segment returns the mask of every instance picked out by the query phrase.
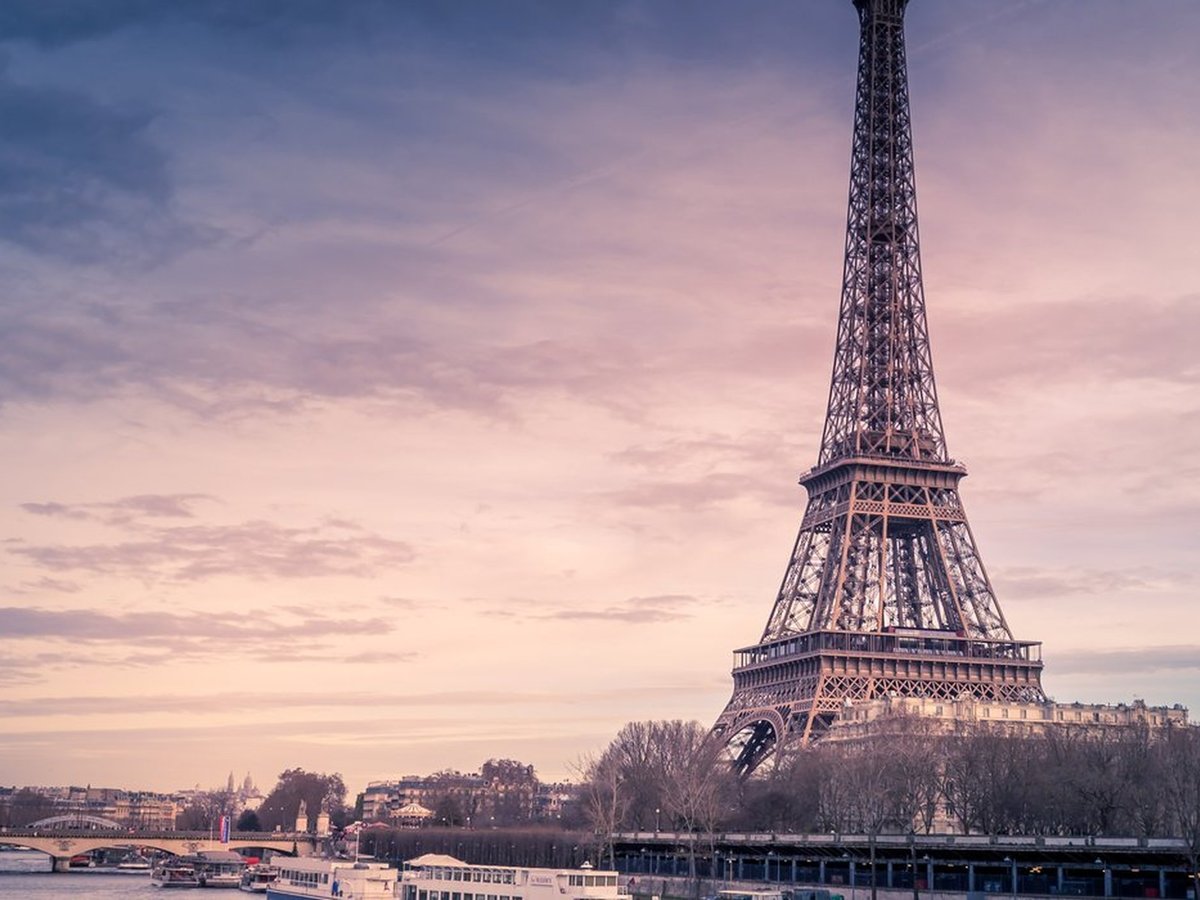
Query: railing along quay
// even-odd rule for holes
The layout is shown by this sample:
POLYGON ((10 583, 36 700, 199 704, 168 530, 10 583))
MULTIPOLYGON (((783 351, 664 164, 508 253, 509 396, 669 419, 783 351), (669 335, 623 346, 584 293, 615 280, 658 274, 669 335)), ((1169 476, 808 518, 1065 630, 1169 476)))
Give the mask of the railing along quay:
POLYGON ((617 867, 628 875, 702 879, 711 891, 727 883, 757 883, 775 886, 809 885, 844 894, 875 888, 877 892, 946 893, 953 895, 1062 896, 1195 900, 1187 843, 1181 839, 1068 836, 938 835, 887 834, 868 835, 757 833, 693 834, 661 831, 622 833, 614 836, 617 867))

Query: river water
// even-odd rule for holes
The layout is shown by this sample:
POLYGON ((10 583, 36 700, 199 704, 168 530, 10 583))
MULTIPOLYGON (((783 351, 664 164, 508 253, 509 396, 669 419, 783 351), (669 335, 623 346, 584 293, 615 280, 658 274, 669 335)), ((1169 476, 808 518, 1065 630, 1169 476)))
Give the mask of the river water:
MULTIPOLYGON (((151 885, 149 873, 117 873, 82 869, 64 873, 49 872, 50 860, 46 854, 34 851, 0 851, 0 900, 87 900, 115 900, 119 898, 138 898, 161 897, 162 892, 151 885)), ((222 891, 217 893, 232 900, 237 896, 247 896, 239 892, 222 891)), ((213 892, 203 892, 206 897, 212 897, 213 892)))

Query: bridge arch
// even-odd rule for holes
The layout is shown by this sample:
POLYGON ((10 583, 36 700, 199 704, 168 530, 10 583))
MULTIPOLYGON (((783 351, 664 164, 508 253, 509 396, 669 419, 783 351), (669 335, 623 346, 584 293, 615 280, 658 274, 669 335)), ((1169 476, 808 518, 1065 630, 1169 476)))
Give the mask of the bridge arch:
POLYGON ((76 829, 85 828, 95 830, 104 830, 117 831, 122 829, 121 823, 91 815, 67 815, 48 817, 31 823, 26 827, 34 829, 62 827, 76 829))
POLYGON ((56 871, 66 871, 71 857, 100 849, 127 849, 144 848, 160 850, 175 855, 187 855, 203 850, 228 850, 251 849, 271 850, 284 855, 311 855, 318 850, 318 839, 308 834, 266 833, 235 833, 228 843, 221 843, 208 833, 178 832, 141 833, 129 830, 105 831, 73 828, 56 830, 27 827, 0 830, 0 838, 3 842, 43 852, 53 858, 53 866, 56 871))

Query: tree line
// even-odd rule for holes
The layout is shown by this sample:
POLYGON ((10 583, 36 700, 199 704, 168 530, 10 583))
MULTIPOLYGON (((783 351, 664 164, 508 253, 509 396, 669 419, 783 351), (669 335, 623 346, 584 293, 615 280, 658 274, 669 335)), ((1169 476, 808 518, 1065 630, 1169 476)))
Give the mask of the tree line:
POLYGON ((1200 842, 1200 729, 1194 726, 1149 729, 1144 727, 1055 728, 1019 736, 981 723, 945 731, 933 720, 914 715, 892 717, 878 731, 845 741, 826 740, 780 756, 750 778, 735 777, 723 749, 699 722, 664 721, 628 723, 601 754, 586 761, 582 805, 595 831, 610 838, 621 831, 669 830, 693 834, 693 842, 722 831, 871 834, 945 831, 1007 835, 1183 837, 1195 858, 1200 842))

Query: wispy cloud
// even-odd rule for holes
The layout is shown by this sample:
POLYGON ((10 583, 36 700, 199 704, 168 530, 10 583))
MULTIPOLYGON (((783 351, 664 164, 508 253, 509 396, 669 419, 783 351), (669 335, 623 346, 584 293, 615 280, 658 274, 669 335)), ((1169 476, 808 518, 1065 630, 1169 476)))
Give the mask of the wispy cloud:
MULTIPOLYGON (((538 707, 557 707, 585 701, 609 701, 622 698, 625 689, 588 691, 569 697, 553 691, 527 691, 461 690, 414 692, 312 690, 291 692, 242 691, 201 694, 145 694, 135 698, 115 695, 92 695, 85 697, 45 696, 19 700, 0 699, 0 715, 7 717, 36 717, 48 715, 83 715, 101 717, 131 713, 151 714, 169 712, 202 714, 221 711, 292 710, 318 709, 339 710, 461 707, 465 706, 502 708, 519 705, 538 707)), ((642 685, 641 690, 666 696, 685 688, 681 683, 642 685)))
MULTIPOLYGON (((149 581, 193 582, 232 574, 256 579, 279 578, 310 578, 334 575, 368 576, 381 569, 404 566, 416 557, 412 547, 405 542, 389 539, 343 521, 306 527, 287 527, 267 521, 251 521, 233 525, 138 526, 138 539, 113 543, 9 545, 6 552, 51 572, 80 572, 111 575, 149 581)), ((118 502, 83 509, 101 508, 109 524, 131 524, 134 513, 153 516, 189 517, 185 503, 144 503, 145 498, 134 498, 138 503, 118 502)), ((53 514, 73 517, 74 507, 56 508, 53 514)))
POLYGON ((264 641, 284 644, 292 640, 335 635, 388 634, 394 626, 387 620, 378 618, 358 620, 313 615, 302 622, 281 622, 266 616, 247 620, 241 617, 194 613, 146 612, 113 614, 87 608, 56 610, 3 606, 0 610, 0 628, 10 640, 45 638, 82 643, 103 642, 108 643, 137 644, 149 639, 169 639, 182 645, 211 644, 253 646, 264 641))
POLYGON ((32 502, 20 504, 21 509, 33 515, 80 520, 96 519, 111 524, 125 524, 140 518, 195 518, 192 507, 197 501, 214 499, 205 494, 142 495, 124 498, 108 502, 69 504, 57 502, 32 502))
POLYGON ((13 593, 20 594, 42 592, 46 591, 69 594, 76 594, 83 590, 83 586, 79 582, 43 576, 34 580, 22 582, 16 587, 9 588, 13 593))
POLYGON ((790 506, 794 504, 794 496, 789 493, 776 472, 768 472, 752 474, 716 473, 698 476, 692 480, 658 481, 647 481, 603 495, 606 501, 618 507, 640 507, 694 511, 747 497, 770 503, 779 503, 790 506))
POLYGON ((1004 593, 1019 598, 1054 598, 1075 595, 1116 595, 1166 590, 1186 590, 1197 581, 1191 573, 1158 571, 1142 566, 1119 570, 1088 568, 1039 568, 1027 566, 1011 566, 996 571, 995 576, 1004 593))
POLYGON ((944 376, 960 390, 995 392, 1009 390, 1012 382, 1045 384, 1049 382, 1130 379, 1194 386, 1200 375, 1190 336, 1200 332, 1200 295, 1192 294, 1168 298, 1117 296, 1079 296, 1030 308, 1000 304, 989 308, 966 311, 948 308, 937 313, 950 347, 970 347, 970 353, 947 354, 944 376))
POLYGON ((142 611, 126 613, 112 613, 86 608, 54 610, 13 606, 0 608, 0 631, 5 635, 10 651, 0 666, 0 681, 18 685, 45 682, 52 673, 86 668, 107 671, 153 669, 194 661, 225 659, 240 660, 249 652, 259 664, 316 662, 405 664, 417 658, 415 651, 378 653, 366 650, 347 652, 339 639, 368 640, 392 635, 396 624, 382 617, 356 618, 342 613, 336 617, 309 611, 302 616, 263 609, 250 616, 201 612, 142 611), (69 650, 46 650, 47 645, 67 645, 69 650))
POLYGON ((1123 649, 1102 649, 1057 653, 1050 662, 1056 674, 1075 675, 1089 674, 1110 676, 1160 672, 1165 673, 1193 672, 1200 671, 1200 645, 1174 645, 1148 646, 1123 649))
POLYGON ((488 606, 482 614, 492 617, 549 621, 603 621, 650 624, 688 618, 693 615, 693 611, 707 602, 691 595, 670 594, 632 597, 605 605, 585 603, 575 599, 560 599, 553 601, 542 599, 506 599, 502 605, 494 605, 493 601, 478 600, 488 606))
POLYGON ((690 617, 694 608, 702 602, 695 597, 684 595, 657 595, 659 596, 635 597, 602 609, 560 609, 534 617, 549 619, 610 621, 645 624, 671 621, 690 617))

